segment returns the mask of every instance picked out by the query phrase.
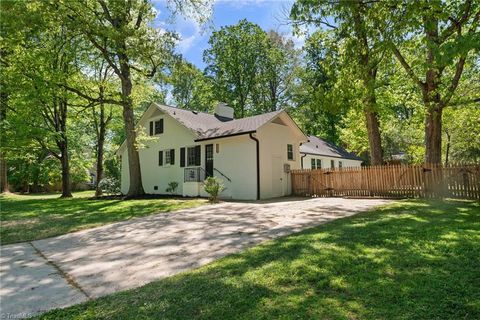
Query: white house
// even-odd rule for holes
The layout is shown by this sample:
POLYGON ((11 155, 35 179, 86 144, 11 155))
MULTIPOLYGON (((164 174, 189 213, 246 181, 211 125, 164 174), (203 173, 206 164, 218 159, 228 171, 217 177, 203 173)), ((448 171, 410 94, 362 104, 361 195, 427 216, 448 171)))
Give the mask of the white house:
MULTIPOLYGON (((139 121, 139 127, 154 139, 146 139, 145 144, 139 151, 142 180, 145 192, 151 194, 165 194, 169 183, 174 181, 178 183, 176 194, 186 196, 206 196, 201 184, 206 176, 214 176, 222 179, 226 188, 220 197, 249 200, 273 198, 290 194, 291 187, 289 169, 301 169, 301 162, 299 148, 302 143, 307 142, 307 138, 288 114, 283 110, 240 119, 233 119, 233 109, 222 104, 217 105, 214 114, 193 111, 152 103, 139 121)), ((117 152, 121 157, 121 192, 127 193, 129 185, 128 160, 125 142, 117 152)))
POLYGON ((340 147, 332 144, 324 140, 314 136, 308 136, 308 142, 304 143, 300 146, 301 164, 302 169, 338 168, 345 167, 360 167, 362 163, 362 159, 340 147))

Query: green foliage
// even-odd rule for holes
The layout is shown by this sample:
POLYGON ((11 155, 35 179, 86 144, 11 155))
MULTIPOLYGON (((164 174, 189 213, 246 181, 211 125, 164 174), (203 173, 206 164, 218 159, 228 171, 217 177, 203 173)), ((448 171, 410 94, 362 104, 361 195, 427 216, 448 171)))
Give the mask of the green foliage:
POLYGON ((167 187, 166 192, 173 194, 171 195, 175 194, 177 189, 179 185, 178 182, 174 181, 168 183, 168 189, 167 187))
POLYGON ((223 27, 219 31, 214 31, 209 40, 210 48, 204 52, 204 60, 207 64, 206 73, 213 79, 216 100, 225 102, 234 108, 236 117, 242 117, 276 110, 286 105, 290 86, 294 82, 293 69, 297 62, 297 54, 293 47, 293 42, 273 31, 266 33, 259 26, 244 19, 235 25, 223 27))
POLYGON ((107 296, 64 309, 53 310, 39 318, 43 319, 126 319, 131 318, 154 319, 321 319, 476 319, 480 318, 478 270, 480 247, 478 236, 480 232, 480 205, 474 202, 458 201, 401 201, 364 213, 344 218, 256 246, 240 253, 231 255, 200 268, 157 281, 136 289, 107 296))
POLYGON ((107 194, 108 195, 116 195, 121 193, 120 187, 120 180, 117 179, 112 177, 105 177, 100 181, 99 186, 103 193, 107 194))
POLYGON ((114 178, 118 180, 120 180, 121 176, 121 165, 117 157, 111 157, 113 158, 106 159, 105 162, 105 177, 109 177, 114 178))
POLYGON ((187 109, 207 112, 211 112, 216 104, 212 80, 207 77, 196 67, 192 64, 184 60, 180 60, 174 64, 171 76, 169 78, 168 82, 172 87, 173 102, 179 107, 187 109))
POLYGON ((210 195, 210 201, 214 203, 218 202, 218 196, 219 196, 221 192, 225 190, 225 187, 220 179, 216 177, 207 177, 203 183, 204 190, 210 195))
MULTIPOLYGON (((444 116, 444 124, 443 128, 444 134, 444 150, 449 152, 448 157, 449 162, 471 162, 480 163, 480 107, 473 105, 456 108, 446 109, 444 116)), ((445 153, 445 159, 447 156, 445 153)))

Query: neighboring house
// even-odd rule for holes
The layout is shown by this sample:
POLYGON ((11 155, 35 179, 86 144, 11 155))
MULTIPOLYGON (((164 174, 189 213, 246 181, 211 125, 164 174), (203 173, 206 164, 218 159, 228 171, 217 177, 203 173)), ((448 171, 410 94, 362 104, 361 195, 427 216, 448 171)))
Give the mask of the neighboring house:
MULTIPOLYGON (((288 170, 301 168, 299 146, 308 139, 288 114, 283 110, 240 119, 233 119, 233 109, 222 104, 217 105, 214 115, 152 103, 139 121, 138 128, 142 128, 152 139, 139 139, 142 146, 139 151, 142 180, 145 192, 151 194, 165 194, 169 183, 175 181, 179 184, 176 194, 186 196, 206 196, 202 183, 206 176, 215 176, 222 180, 226 188, 220 197, 248 200, 273 198, 291 194, 291 185, 288 170)), ((121 192, 127 193, 129 185, 128 158, 125 142, 116 153, 121 156, 121 192)))
POLYGON ((361 167, 362 159, 340 147, 314 136, 308 136, 308 143, 303 143, 300 147, 302 169, 338 168, 345 167, 361 167))

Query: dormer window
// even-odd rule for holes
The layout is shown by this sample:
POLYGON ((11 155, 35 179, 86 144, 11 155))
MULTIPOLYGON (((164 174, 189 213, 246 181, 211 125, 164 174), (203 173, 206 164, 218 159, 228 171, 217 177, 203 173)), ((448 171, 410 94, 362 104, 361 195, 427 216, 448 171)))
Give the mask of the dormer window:
POLYGON ((150 121, 150 126, 149 130, 150 136, 161 134, 164 132, 164 120, 162 119, 161 119, 154 121, 150 121))

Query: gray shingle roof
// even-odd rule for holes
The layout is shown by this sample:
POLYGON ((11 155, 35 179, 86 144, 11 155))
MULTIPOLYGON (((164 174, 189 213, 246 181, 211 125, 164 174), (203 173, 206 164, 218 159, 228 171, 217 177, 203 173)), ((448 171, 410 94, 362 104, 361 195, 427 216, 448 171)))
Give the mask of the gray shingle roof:
POLYGON ((226 136, 251 132, 255 131, 264 124, 272 120, 283 111, 281 110, 241 119, 229 120, 207 113, 192 111, 174 107, 157 104, 156 105, 158 109, 166 113, 197 134, 198 140, 209 139, 226 136))
POLYGON ((349 152, 342 148, 322 139, 315 136, 308 136, 309 142, 305 143, 300 146, 300 152, 309 154, 325 156, 355 160, 363 161, 363 160, 354 154, 349 152))

